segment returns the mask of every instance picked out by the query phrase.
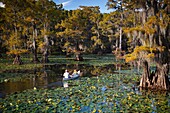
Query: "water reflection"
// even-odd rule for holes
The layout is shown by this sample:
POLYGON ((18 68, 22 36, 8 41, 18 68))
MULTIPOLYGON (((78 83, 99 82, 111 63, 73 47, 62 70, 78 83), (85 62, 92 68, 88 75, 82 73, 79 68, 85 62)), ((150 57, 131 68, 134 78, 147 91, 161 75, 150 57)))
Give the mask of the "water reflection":
POLYGON ((5 82, 0 84, 0 91, 3 95, 3 93, 6 94, 13 93, 18 91, 22 91, 26 89, 29 89, 33 87, 32 82, 30 79, 25 79, 25 80, 14 82, 5 82))
POLYGON ((63 83, 63 87, 67 88, 68 86, 68 82, 64 81, 63 83))
MULTIPOLYGON (((18 71, 16 73, 29 74, 32 74, 33 76, 26 77, 16 81, 11 81, 0 83, 0 95, 4 94, 8 94, 18 92, 23 91, 27 89, 33 89, 34 87, 39 88, 46 88, 65 87, 69 87, 68 83, 64 81, 64 83, 62 80, 65 69, 68 69, 70 73, 71 72, 75 69, 77 70, 81 70, 83 78, 84 76, 89 77, 101 75, 105 73, 113 73, 114 71, 114 65, 100 66, 85 65, 81 64, 80 65, 76 64, 74 65, 68 64, 56 64, 52 65, 44 65, 42 69, 34 69, 34 70, 29 72, 27 71, 24 73, 24 70, 18 71)), ((9 70, 8 74, 10 72, 9 70)))

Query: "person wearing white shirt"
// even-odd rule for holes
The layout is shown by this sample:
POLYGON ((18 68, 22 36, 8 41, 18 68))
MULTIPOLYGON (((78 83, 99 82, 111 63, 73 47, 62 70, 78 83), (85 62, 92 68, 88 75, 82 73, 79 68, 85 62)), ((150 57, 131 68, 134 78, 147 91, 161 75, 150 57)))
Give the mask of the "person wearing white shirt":
POLYGON ((67 70, 66 69, 64 75, 63 73, 64 78, 69 78, 69 74, 67 70))

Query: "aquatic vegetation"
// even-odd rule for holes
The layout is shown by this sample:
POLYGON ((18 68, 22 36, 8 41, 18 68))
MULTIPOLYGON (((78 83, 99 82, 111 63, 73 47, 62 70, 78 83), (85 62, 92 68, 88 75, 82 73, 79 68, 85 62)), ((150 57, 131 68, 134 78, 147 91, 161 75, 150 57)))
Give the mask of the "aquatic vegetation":
MULTIPOLYGON (((40 79, 44 80, 43 76, 44 72, 41 70, 46 70, 48 76, 53 78, 59 76, 53 74, 60 72, 57 70, 58 66, 61 67, 61 71, 66 68, 73 69, 78 66, 85 73, 85 69, 88 76, 80 77, 78 80, 68 81, 62 84, 68 84, 68 87, 53 87, 52 83, 50 88, 40 88, 35 86, 30 89, 25 90, 20 92, 16 92, 8 95, 4 98, 0 98, 0 112, 49 112, 47 113, 56 112, 92 112, 96 113, 109 112, 114 112, 118 113, 123 112, 153 112, 151 113, 160 112, 168 112, 170 109, 170 93, 167 92, 161 93, 143 90, 144 91, 140 91, 138 85, 139 85, 140 75, 138 75, 132 70, 119 70, 115 71, 107 66, 114 68, 114 64, 117 63, 123 64, 123 61, 116 62, 113 56, 109 55, 104 57, 102 56, 84 56, 85 61, 81 62, 77 62, 70 58, 66 58, 61 56, 53 56, 48 59, 53 62, 46 65, 38 64, 35 65, 27 63, 20 66, 13 66, 5 67, 1 70, 0 77, 1 82, 19 81, 26 77, 33 79, 32 77, 36 75, 40 79), (43 69, 38 71, 34 74, 31 70, 41 68, 39 69, 43 69), (31 73, 23 73, 23 69, 28 71, 31 73), (92 66, 93 69, 88 69, 87 66, 92 66), (96 77, 97 73, 100 72, 99 76, 96 77), (16 73, 12 73, 12 71, 16 71, 16 73), (95 76, 92 76, 89 74, 94 74, 95 76), (53 70, 51 74, 50 69, 53 70), (113 74, 114 71, 117 74, 113 74), (61 66, 64 64, 64 67, 61 66)), ((27 62, 28 60, 26 57, 23 61, 27 62)), ((1 60, 0 62, 4 64, 5 60, 1 60)))
POLYGON ((97 77, 87 78, 89 77, 81 77, 80 79, 72 81, 68 81, 68 85, 71 86, 66 88, 63 87, 51 89, 37 89, 35 88, 24 91, 20 93, 9 95, 4 99, 0 98, 0 109, 5 112, 62 112, 117 112, 132 112, 130 111, 139 112, 168 112, 170 108, 170 100, 167 98, 170 98, 170 94, 155 94, 144 91, 140 92, 137 85, 135 83, 139 76, 132 75, 130 76, 111 74, 106 75, 97 77), (119 81, 123 79, 128 79, 128 82, 125 83, 121 81, 119 81))

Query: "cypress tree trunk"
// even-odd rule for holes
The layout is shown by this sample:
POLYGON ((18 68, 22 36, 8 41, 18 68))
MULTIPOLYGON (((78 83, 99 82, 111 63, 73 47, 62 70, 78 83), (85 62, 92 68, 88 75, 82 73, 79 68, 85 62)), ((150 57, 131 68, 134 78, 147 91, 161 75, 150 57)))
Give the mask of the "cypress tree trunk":
POLYGON ((83 57, 82 57, 80 52, 76 52, 75 55, 75 60, 78 61, 83 61, 83 57))
POLYGON ((168 76, 169 68, 168 64, 167 63, 162 65, 163 64, 157 64, 156 69, 155 71, 151 73, 150 69, 149 68, 148 63, 149 62, 145 61, 143 63, 143 73, 142 77, 140 81, 140 87, 145 88, 160 89, 166 90, 170 90, 170 84, 168 76))
POLYGON ((48 57, 49 55, 48 50, 46 48, 43 53, 42 62, 44 63, 48 63, 49 61, 48 57))
MULTIPOLYGON (((48 24, 49 26, 48 22, 44 22, 44 43, 45 45, 43 49, 43 53, 42 62, 44 63, 48 63, 49 61, 48 57, 49 55, 49 48, 50 44, 48 34, 47 36, 48 28, 48 24)), ((48 15, 46 12, 45 17, 47 19, 48 19, 48 15)))
MULTIPOLYGON (((168 40, 169 34, 169 23, 166 23, 166 20, 162 20, 167 24, 164 24, 164 27, 158 24, 153 24, 153 28, 157 29, 155 30, 157 31, 149 36, 150 42, 150 47, 154 46, 153 45, 159 46, 161 47, 160 51, 159 48, 155 54, 155 58, 154 60, 156 63, 156 69, 155 71, 151 73, 149 68, 148 63, 147 61, 144 61, 143 65, 144 71, 140 82, 140 86, 146 88, 148 87, 149 88, 165 90, 170 90, 170 82, 168 77, 169 69, 169 49, 169 38, 168 40), (165 49, 162 49, 163 48, 165 49)), ((146 15, 158 17, 160 18, 160 21, 162 17, 157 15, 159 11, 161 8, 160 6, 158 10, 158 8, 159 4, 157 0, 152 0, 154 1, 146 1, 149 2, 151 4, 149 13, 148 11, 147 13, 145 9, 143 14, 143 23, 146 23, 147 20, 145 20, 146 16, 146 15)), ((161 11, 160 14, 162 14, 161 11)), ((167 7, 166 4, 165 6, 167 7)))
POLYGON ((36 63, 40 62, 37 56, 37 43, 35 37, 37 37, 37 31, 35 23, 34 22, 34 26, 32 27, 34 27, 33 34, 33 57, 32 62, 36 63))
POLYGON ((169 70, 168 64, 159 65, 161 64, 157 65, 156 70, 152 77, 153 78, 152 81, 153 86, 158 88, 159 89, 163 89, 168 90, 170 87, 170 83, 168 78, 168 74, 169 70))
POLYGON ((143 62, 143 67, 144 69, 142 77, 140 82, 140 86, 145 88, 149 87, 147 88, 159 89, 166 90, 170 90, 170 82, 168 77, 169 69, 169 41, 167 37, 168 37, 168 35, 162 36, 161 37, 161 33, 159 29, 157 31, 157 37, 155 37, 157 41, 156 40, 157 44, 157 45, 161 45, 159 46, 165 49, 159 51, 156 53, 155 54, 155 60, 154 58, 156 65, 156 70, 151 73, 150 68, 148 65, 148 62, 146 61, 143 62))
POLYGON ((14 64, 18 64, 19 65, 23 64, 22 59, 21 61, 20 55, 16 55, 14 60, 13 63, 14 64))
POLYGON ((143 63, 143 73, 142 77, 140 81, 140 87, 144 87, 145 88, 149 86, 150 86, 149 80, 150 74, 150 70, 148 64, 147 60, 146 62, 145 60, 143 63))
POLYGON ((44 35, 44 39, 45 45, 43 49, 43 53, 42 60, 43 63, 48 63, 49 61, 48 57, 49 55, 49 50, 48 52, 49 44, 49 40, 47 35, 44 35))
POLYGON ((123 32, 122 28, 123 24, 123 10, 121 5, 122 12, 121 14, 121 18, 120 29, 120 31, 119 44, 119 46, 120 52, 122 49, 122 36, 123 32))
POLYGON ((119 48, 121 52, 122 49, 122 27, 120 27, 120 31, 119 44, 119 48))
POLYGON ((83 61, 83 56, 82 58, 81 53, 79 48, 79 44, 78 40, 75 40, 76 44, 75 50, 77 51, 73 54, 75 54, 75 61, 83 61))

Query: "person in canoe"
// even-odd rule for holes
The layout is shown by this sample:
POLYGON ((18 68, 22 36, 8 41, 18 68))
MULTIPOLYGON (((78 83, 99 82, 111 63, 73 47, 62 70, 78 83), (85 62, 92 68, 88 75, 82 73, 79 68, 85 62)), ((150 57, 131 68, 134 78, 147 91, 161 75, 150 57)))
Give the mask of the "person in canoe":
POLYGON ((77 74, 77 70, 74 70, 71 76, 72 77, 76 75, 77 74))
POLYGON ((63 75, 64 76, 63 80, 72 80, 78 78, 80 75, 80 70, 78 71, 74 70, 72 74, 69 74, 69 73, 66 69, 65 72, 63 75))
POLYGON ((74 70, 72 74, 72 75, 69 76, 73 77, 77 75, 80 75, 80 69, 79 71, 75 70, 74 70))
POLYGON ((64 75, 63 73, 64 78, 70 78, 69 72, 68 72, 66 68, 64 75))

